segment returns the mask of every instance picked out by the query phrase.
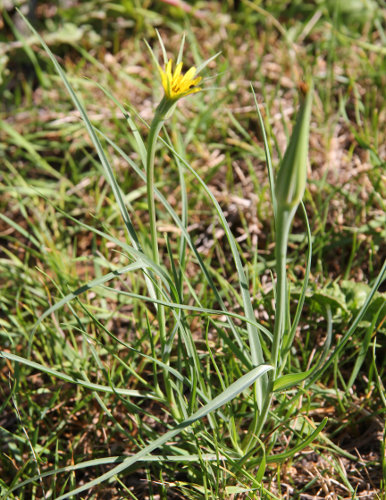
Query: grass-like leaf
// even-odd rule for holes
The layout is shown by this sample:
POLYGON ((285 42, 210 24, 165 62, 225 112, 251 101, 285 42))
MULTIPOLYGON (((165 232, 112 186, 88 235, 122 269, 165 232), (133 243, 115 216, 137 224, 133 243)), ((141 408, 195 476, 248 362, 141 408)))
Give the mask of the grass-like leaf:
POLYGON ((101 385, 92 383, 85 380, 72 377, 64 373, 42 365, 33 361, 4 351, 0 351, 0 358, 8 359, 17 363, 21 363, 34 369, 48 374, 70 383, 82 386, 91 390, 108 393, 117 394, 124 396, 139 397, 143 398, 144 397, 152 399, 158 399, 158 397, 153 394, 141 392, 136 390, 132 390, 101 385))
POLYGON ((135 455, 126 459, 120 464, 97 478, 57 498, 57 500, 62 500, 78 494, 100 484, 123 471, 156 449, 160 447, 172 439, 184 429, 231 401, 262 376, 273 369, 269 364, 256 367, 232 384, 218 396, 176 427, 163 435, 145 447, 135 455))

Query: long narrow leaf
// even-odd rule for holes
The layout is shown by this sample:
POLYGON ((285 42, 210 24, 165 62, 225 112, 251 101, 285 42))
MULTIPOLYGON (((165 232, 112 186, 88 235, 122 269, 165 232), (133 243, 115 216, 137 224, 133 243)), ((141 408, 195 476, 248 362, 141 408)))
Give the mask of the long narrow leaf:
MULTIPOLYGON (((223 300, 212 279, 211 276, 204 263, 186 228, 171 206, 166 199, 156 187, 155 189, 155 193, 158 198, 176 223, 186 239, 196 258, 209 284, 215 295, 218 302, 223 310, 226 311, 226 307, 223 300)), ((147 179, 145 175, 131 159, 125 154, 123 150, 112 141, 99 130, 96 129, 115 150, 120 153, 123 158, 128 162, 139 176, 144 180, 147 179)), ((241 350, 244 350, 243 343, 232 321, 229 322, 232 332, 241 350)), ((186 163, 177 152, 176 154, 179 160, 185 165, 186 163)), ((169 144, 164 141, 167 147, 174 151, 169 144)))
POLYGON ((311 369, 305 372, 293 373, 287 374, 278 378, 274 381, 273 390, 276 392, 285 390, 290 388, 298 384, 303 381, 311 374, 313 370, 311 369))
MULTIPOLYGON (((111 456, 87 461, 78 464, 66 466, 48 471, 30 478, 9 488, 6 493, 8 494, 27 485, 46 477, 66 472, 73 472, 87 468, 97 468, 95 467, 120 463, 127 459, 127 457, 121 456, 111 456)), ((177 463, 196 462, 200 460, 207 461, 217 461, 219 457, 215 454, 209 454, 198 454, 175 455, 146 455, 137 461, 140 462, 173 462, 177 463)), ((220 456, 221 460, 228 460, 225 456, 220 456)), ((11 436, 15 439, 14 435, 11 436)))
POLYGON ((264 148, 267 166, 269 182, 270 184, 271 197, 273 208, 275 221, 276 220, 277 204, 275 192, 275 188, 274 173, 271 158, 270 150, 269 145, 266 134, 264 122, 260 111, 256 96, 252 83, 251 84, 251 88, 253 95, 256 110, 258 115, 260 127, 261 132, 262 132, 264 148))
POLYGON ((143 398, 158 399, 155 395, 134 390, 125 389, 106 386, 89 382, 83 379, 79 379, 40 364, 33 361, 4 351, 0 351, 0 358, 8 359, 12 361, 26 365, 34 369, 48 374, 54 376, 67 382, 86 387, 87 389, 109 393, 116 393, 123 396, 139 397, 143 398))
POLYGON ((335 359, 342 351, 353 334, 359 323, 366 312, 370 304, 372 299, 385 277, 386 273, 386 261, 385 261, 379 274, 371 290, 357 315, 356 316, 350 327, 345 334, 340 340, 338 345, 337 345, 332 353, 329 358, 319 371, 308 381, 306 387, 308 387, 318 379, 327 369, 331 365, 335 359))
MULTIPOLYGON (((248 282, 241 260, 237 245, 224 214, 218 202, 212 193, 210 189, 199 175, 175 150, 171 145, 166 143, 169 148, 179 159, 183 164, 196 178, 210 199, 216 211, 227 237, 237 272, 239 281, 239 285, 243 302, 244 315, 250 320, 254 321, 255 317, 252 305, 252 301, 250 295, 248 282)), ((259 330, 253 326, 251 322, 248 322, 247 326, 253 366, 264 364, 264 358, 262 348, 260 343, 259 330)), ((257 381, 256 400, 260 410, 262 407, 262 396, 266 393, 267 381, 265 377, 263 377, 257 381)))
POLYGON ((243 376, 238 380, 232 384, 223 392, 218 396, 176 427, 151 443, 135 455, 126 459, 122 463, 95 479, 57 498, 57 500, 63 500, 89 489, 107 480, 123 471, 138 461, 176 436, 184 429, 188 427, 198 420, 203 418, 212 412, 216 410, 233 399, 257 380, 269 371, 273 369, 271 365, 262 365, 255 368, 243 376))
POLYGON ((349 380, 347 384, 346 390, 346 394, 354 383, 357 376, 366 357, 368 349, 370 345, 371 338, 374 332, 377 321, 381 311, 385 312, 386 306, 385 302, 383 302, 378 309, 374 315, 371 323, 368 327, 365 335, 361 343, 360 349, 358 354, 349 380))
POLYGON ((267 457, 267 463, 279 463, 293 456, 298 453, 311 444, 322 431, 327 423, 328 419, 329 418, 325 417, 315 430, 303 441, 297 445, 293 448, 285 452, 275 455, 267 457))
POLYGON ((141 157, 141 162, 145 168, 146 162, 146 148, 144 142, 140 133, 137 127, 132 119, 130 114, 115 97, 111 92, 98 82, 93 81, 92 83, 105 93, 106 96, 115 103, 115 105, 119 108, 126 120, 129 126, 129 130, 133 135, 137 144, 140 157, 141 157))
MULTIPOLYGON (((301 202, 301 206, 306 224, 308 247, 305 275, 303 280, 302 287, 296 311, 291 328, 290 333, 286 337, 283 342, 283 355, 284 360, 292 345, 300 319, 303 308, 304 303, 306 296, 308 286, 311 267, 312 257, 312 236, 308 218, 306 210, 303 202, 301 202)), ((284 368, 284 361, 281 367, 284 368)))
POLYGON ((73 89, 60 65, 57 61, 53 53, 43 39, 23 14, 17 9, 19 14, 32 32, 36 35, 39 41, 46 51, 69 94, 74 104, 78 110, 85 124, 88 133, 94 145, 103 168, 118 204, 132 243, 135 248, 139 248, 137 237, 128 212, 123 200, 123 197, 120 189, 115 179, 112 168, 107 158, 100 142, 96 134, 85 110, 79 99, 73 89))

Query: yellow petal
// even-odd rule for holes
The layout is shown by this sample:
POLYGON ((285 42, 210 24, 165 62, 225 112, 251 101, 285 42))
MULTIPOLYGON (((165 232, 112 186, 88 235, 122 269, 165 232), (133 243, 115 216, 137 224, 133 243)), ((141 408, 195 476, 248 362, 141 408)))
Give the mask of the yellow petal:
POLYGON ((200 77, 198 77, 195 79, 191 81, 191 86, 194 86, 198 84, 202 79, 202 77, 198 76, 200 77))
POLYGON ((166 66, 166 74, 169 80, 170 79, 171 81, 172 77, 172 72, 171 74, 172 66, 172 59, 169 59, 169 60, 166 66))
POLYGON ((183 64, 181 61, 176 67, 173 76, 173 80, 175 80, 179 78, 180 76, 183 65, 183 64))
POLYGON ((195 87, 189 90, 185 93, 184 92, 184 96, 185 96, 201 91, 201 88, 199 87, 195 87))
POLYGON ((194 87, 201 81, 201 77, 194 78, 196 71, 195 67, 190 68, 184 76, 182 73, 183 62, 178 63, 173 72, 173 60, 169 59, 164 70, 159 66, 159 70, 161 77, 161 82, 165 92, 166 97, 173 99, 177 99, 189 94, 199 92, 200 88, 194 87))
POLYGON ((190 68, 184 76, 184 81, 192 80, 194 77, 196 72, 196 68, 194 66, 190 68))

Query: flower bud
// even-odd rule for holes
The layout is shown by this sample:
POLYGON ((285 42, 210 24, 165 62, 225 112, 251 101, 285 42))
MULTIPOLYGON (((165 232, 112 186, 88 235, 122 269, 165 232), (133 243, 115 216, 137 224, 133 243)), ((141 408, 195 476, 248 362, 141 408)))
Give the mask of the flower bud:
POLYGON ((305 95, 297 117, 297 120, 294 128, 277 176, 275 192, 276 196, 277 206, 279 210, 295 211, 302 199, 304 193, 306 182, 310 118, 312 103, 312 89, 304 85, 303 88, 305 95))

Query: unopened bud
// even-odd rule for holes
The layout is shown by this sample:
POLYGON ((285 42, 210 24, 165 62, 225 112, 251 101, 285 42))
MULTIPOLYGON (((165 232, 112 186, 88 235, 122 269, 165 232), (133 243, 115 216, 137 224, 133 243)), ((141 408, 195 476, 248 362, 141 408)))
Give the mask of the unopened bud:
POLYGON ((300 108, 294 128, 277 176, 275 192, 278 209, 284 210, 295 211, 303 197, 306 183, 309 134, 310 119, 312 103, 312 88, 302 86, 305 91, 305 96, 300 108))

